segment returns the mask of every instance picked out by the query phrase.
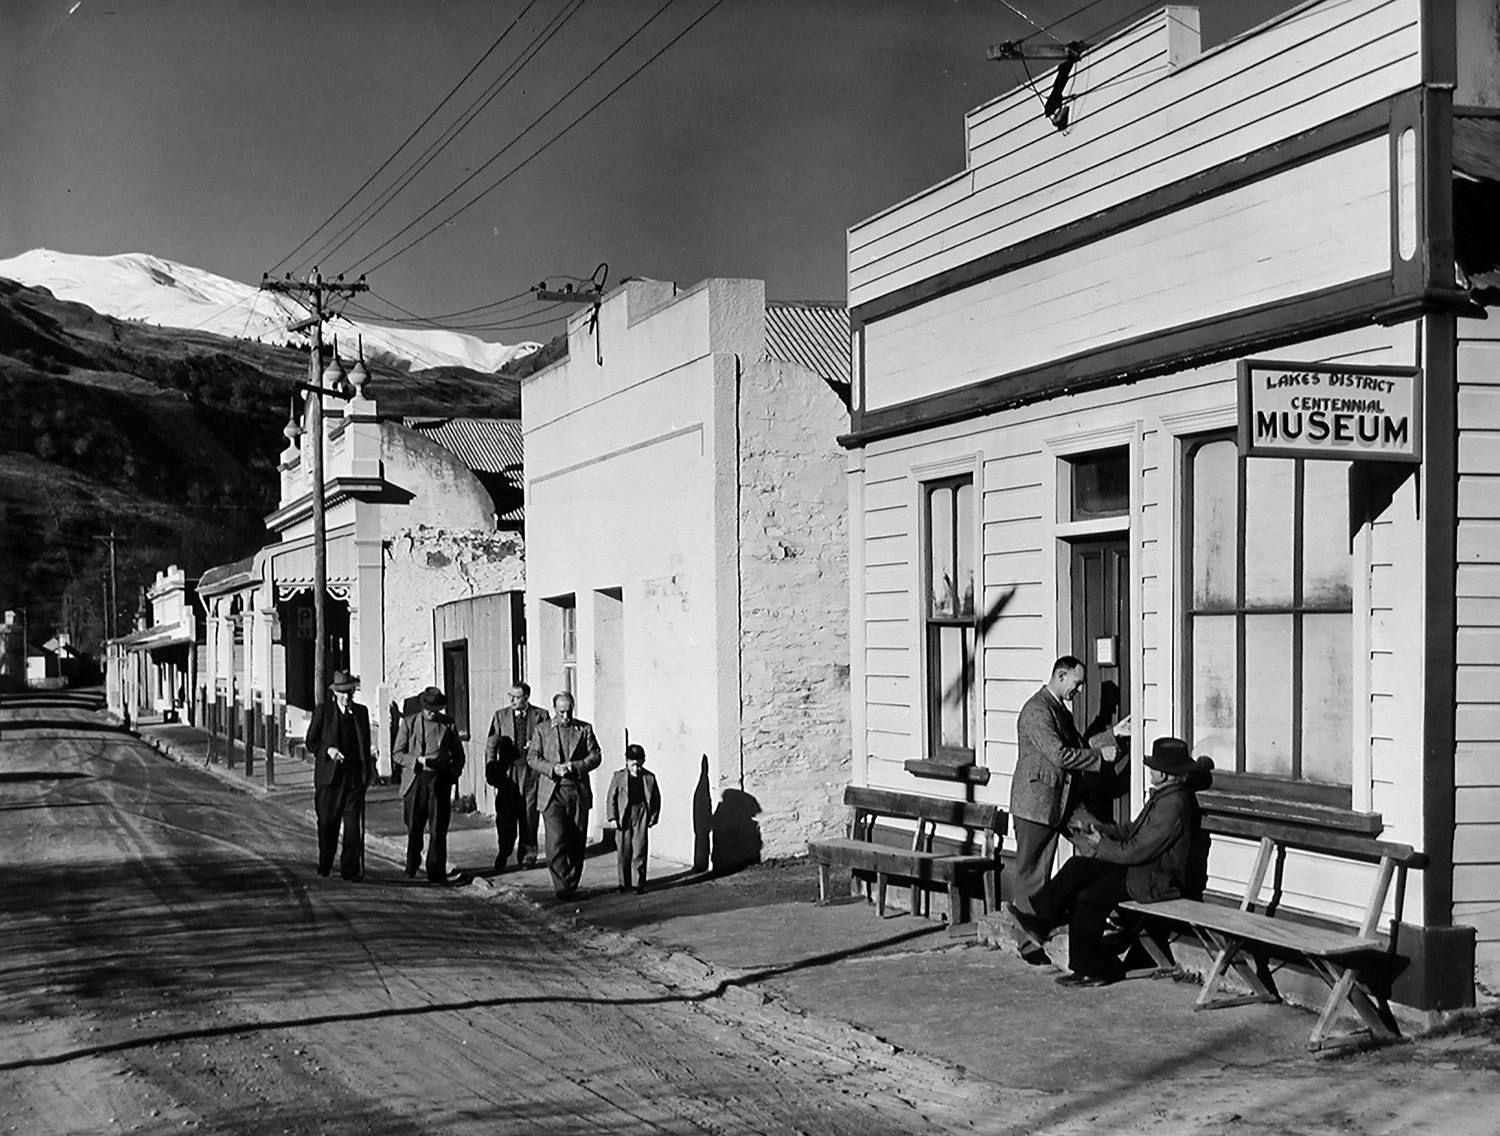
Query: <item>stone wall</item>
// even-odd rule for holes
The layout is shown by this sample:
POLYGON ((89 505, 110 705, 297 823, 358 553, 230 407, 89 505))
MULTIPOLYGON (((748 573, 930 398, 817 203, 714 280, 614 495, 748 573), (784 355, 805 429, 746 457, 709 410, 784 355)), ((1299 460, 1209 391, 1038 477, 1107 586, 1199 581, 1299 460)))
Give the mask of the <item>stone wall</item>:
POLYGON ((726 762, 720 794, 734 788, 749 796, 741 804, 755 811, 764 858, 802 853, 809 837, 837 833, 846 819, 841 797, 851 770, 848 603, 848 531, 845 457, 835 438, 848 427, 847 409, 822 379, 796 364, 751 361, 743 372, 739 404, 740 623, 741 772, 736 785, 726 762))

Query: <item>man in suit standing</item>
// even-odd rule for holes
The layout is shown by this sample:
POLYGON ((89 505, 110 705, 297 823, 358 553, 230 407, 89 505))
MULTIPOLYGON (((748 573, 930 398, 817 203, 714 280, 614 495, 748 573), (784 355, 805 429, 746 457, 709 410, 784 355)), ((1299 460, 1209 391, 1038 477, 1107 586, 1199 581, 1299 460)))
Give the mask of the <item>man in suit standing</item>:
POLYGON ((486 743, 485 781, 495 789, 497 843, 496 872, 503 871, 514 847, 518 865, 534 867, 537 857, 539 811, 537 802, 538 776, 526 758, 531 737, 550 720, 547 711, 529 704, 530 686, 523 681, 512 686, 509 696, 510 706, 494 712, 486 743))
POLYGON ((1080 736, 1068 704, 1085 681, 1085 664, 1074 656, 1063 656, 1055 661, 1049 680, 1024 703, 1017 724, 1018 757, 1011 787, 1010 808, 1017 849, 1011 871, 1013 902, 1021 912, 1031 913, 1031 898, 1048 882, 1059 836, 1073 807, 1073 775, 1099 771, 1114 762, 1118 751, 1110 734, 1097 745, 1089 745, 1080 736))
POLYGON ((342 670, 334 671, 331 683, 332 700, 320 702, 313 710, 304 742, 314 756, 318 852, 317 873, 324 878, 330 876, 342 825, 343 845, 340 866, 341 878, 353 882, 362 880, 365 790, 376 776, 371 744, 368 709, 353 702, 352 694, 359 684, 358 678, 342 670))
POLYGON ((584 865, 588 817, 593 798, 588 774, 601 764, 602 756, 591 724, 573 717, 574 697, 563 691, 553 697, 553 721, 534 732, 528 744, 528 762, 538 775, 538 804, 545 827, 548 864, 556 894, 561 898, 572 896, 578 885, 584 865))
POLYGON ((406 876, 413 879, 421 862, 424 831, 428 833, 426 866, 428 881, 442 885, 446 879, 446 844, 453 788, 466 759, 452 720, 442 712, 447 700, 441 689, 429 686, 419 697, 419 711, 401 719, 393 749, 393 758, 411 766, 411 773, 403 790, 403 811, 408 833, 406 876))

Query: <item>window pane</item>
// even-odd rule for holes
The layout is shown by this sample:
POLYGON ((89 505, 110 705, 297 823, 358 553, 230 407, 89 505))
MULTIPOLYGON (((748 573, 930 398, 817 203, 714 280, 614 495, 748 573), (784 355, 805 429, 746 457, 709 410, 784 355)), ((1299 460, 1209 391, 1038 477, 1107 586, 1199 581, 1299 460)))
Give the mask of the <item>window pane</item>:
POLYGON ((974 613, 975 572, 974 521, 974 487, 972 482, 965 482, 957 487, 957 506, 955 519, 958 555, 956 569, 958 588, 959 614, 966 617, 972 617, 974 613))
POLYGON ((1192 716, 1191 738, 1195 754, 1211 756, 1219 768, 1233 771, 1236 767, 1236 669, 1235 616, 1197 616, 1192 619, 1192 716))
POLYGON ((1350 538, 1348 467, 1345 463, 1306 461, 1304 467, 1303 601, 1306 606, 1352 608, 1352 554, 1350 538))
POLYGON ((959 611, 953 552, 954 514, 954 495, 951 487, 946 485, 929 491, 928 532, 930 586, 931 590, 929 610, 933 617, 956 617, 959 611))
POLYGON ((1245 618, 1245 772, 1290 777, 1293 771, 1292 726, 1292 641, 1293 615, 1250 615, 1245 618))
POLYGON ((1247 606, 1264 605, 1290 606, 1293 599, 1293 545, 1295 522, 1295 461, 1288 459, 1253 458, 1246 461, 1245 476, 1246 530, 1245 535, 1245 602, 1247 606))
POLYGON ((1236 602, 1236 567, 1239 557, 1236 538, 1237 484, 1237 454, 1235 442, 1227 440, 1206 443, 1194 451, 1192 462, 1193 501, 1192 506, 1193 544, 1192 550, 1193 606, 1197 608, 1230 609, 1236 602))
POLYGON ((1125 515, 1129 508, 1129 447, 1118 447, 1070 459, 1072 487, 1072 519, 1076 520, 1125 515))
POLYGON ((938 640, 936 675, 938 686, 936 692, 940 707, 938 715, 938 742, 941 747, 969 748, 971 744, 969 732, 970 710, 973 695, 971 665, 972 633, 971 628, 944 626, 932 629, 938 640))
POLYGON ((1303 617, 1302 764, 1303 777, 1308 780, 1346 785, 1352 781, 1353 717, 1352 696, 1353 678, 1352 616, 1347 614, 1308 614, 1303 617))

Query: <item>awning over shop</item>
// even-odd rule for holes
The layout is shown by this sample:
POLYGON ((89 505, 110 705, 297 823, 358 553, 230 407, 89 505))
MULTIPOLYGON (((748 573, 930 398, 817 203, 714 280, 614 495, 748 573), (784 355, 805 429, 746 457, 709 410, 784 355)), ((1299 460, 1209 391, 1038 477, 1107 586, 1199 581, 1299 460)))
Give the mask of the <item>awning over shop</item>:
POLYGON ((146 651, 177 646, 191 646, 194 642, 192 630, 188 627, 178 623, 173 623, 139 630, 132 634, 110 641, 128 651, 146 651))
POLYGON ((1455 170, 1474 178, 1500 181, 1500 117, 1456 115, 1454 123, 1453 160, 1455 170))
MULTIPOLYGON (((257 567, 269 563, 271 580, 277 601, 286 600, 301 592, 311 590, 314 576, 314 554, 311 541, 289 546, 279 545, 266 546, 256 557, 257 567)), ((326 579, 329 594, 346 600, 356 580, 353 533, 344 533, 327 540, 326 579)))

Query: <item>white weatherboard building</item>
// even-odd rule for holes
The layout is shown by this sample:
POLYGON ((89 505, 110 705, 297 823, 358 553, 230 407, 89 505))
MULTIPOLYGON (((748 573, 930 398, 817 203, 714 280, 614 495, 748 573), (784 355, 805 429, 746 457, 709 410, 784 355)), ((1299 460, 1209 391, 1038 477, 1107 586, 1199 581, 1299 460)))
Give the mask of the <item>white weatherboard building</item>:
MULTIPOLYGON (((1389 898, 1383 926, 1400 919, 1393 1002, 1430 1011, 1464 1005, 1500 984, 1500 332, 1481 306, 1495 297, 1487 233, 1500 213, 1500 15, 1493 0, 1324 0, 1303 5, 1209 52, 1199 51, 1196 9, 1168 7, 1085 51, 1068 86, 1070 123, 1059 131, 1024 86, 966 115, 967 165, 949 180, 850 229, 849 300, 855 340, 850 467, 855 782, 930 791, 909 769, 952 773, 951 792, 1007 803, 1019 709, 1063 652, 1084 657, 1092 679, 1075 712, 1083 725, 1132 715, 1140 750, 1158 735, 1179 735, 1218 763, 1213 807, 1412 844, 1428 862, 1389 898)), ((1372 866, 1303 860, 1281 907, 1292 916, 1357 920, 1372 866)), ((1253 843, 1214 838, 1210 887, 1235 893, 1249 873, 1253 843)), ((1139 766, 1130 810, 1142 803, 1139 766)))
POLYGON ((761 281, 710 279, 681 292, 670 282, 631 280, 604 298, 594 327, 587 311, 570 321, 568 358, 523 380, 522 413, 526 459, 528 671, 540 706, 564 688, 576 693, 578 715, 594 723, 605 760, 594 781, 598 800, 628 741, 644 745, 663 794, 662 821, 651 837, 653 850, 678 859, 723 865, 804 851, 806 838, 842 823, 841 793, 849 775, 846 503, 843 456, 835 440, 848 421, 839 389, 848 373, 848 325, 843 305, 767 303, 761 281))

